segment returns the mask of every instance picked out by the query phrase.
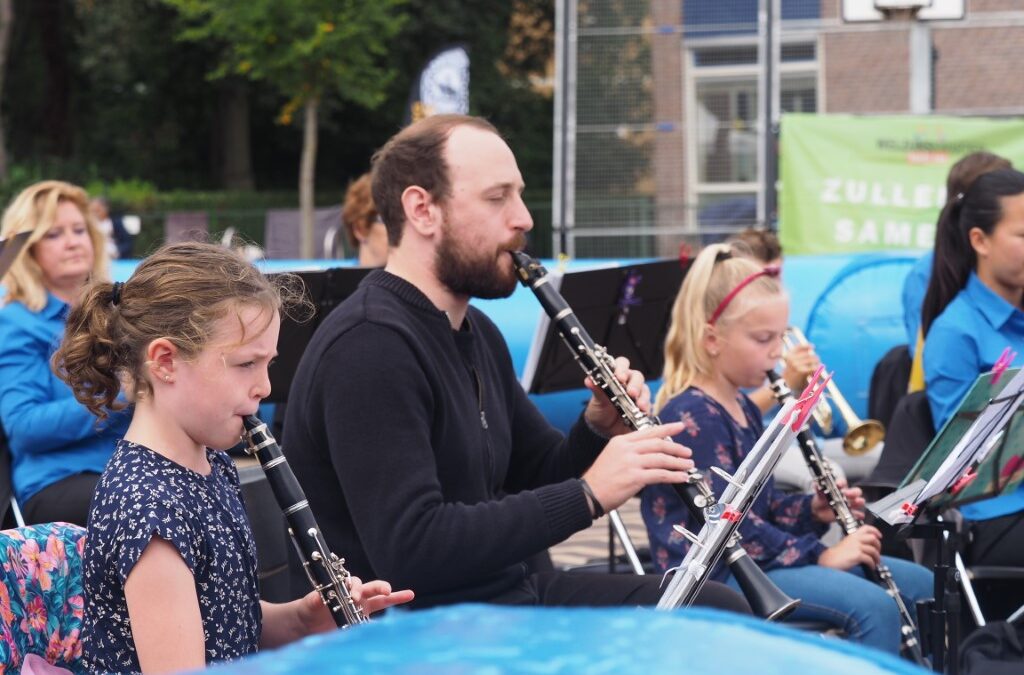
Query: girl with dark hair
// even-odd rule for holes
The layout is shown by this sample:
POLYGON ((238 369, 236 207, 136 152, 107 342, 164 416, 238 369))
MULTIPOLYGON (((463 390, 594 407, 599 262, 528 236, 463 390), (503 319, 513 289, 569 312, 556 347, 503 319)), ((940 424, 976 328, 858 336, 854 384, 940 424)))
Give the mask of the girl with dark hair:
MULTIPOLYGON (((90 509, 84 560, 84 584, 87 598, 82 636, 84 666, 90 672, 174 672, 241 657, 261 647, 280 645, 310 633, 333 629, 335 624, 316 591, 290 603, 276 604, 259 601, 255 542, 242 501, 238 474, 231 459, 222 451, 238 443, 243 416, 254 414, 261 399, 269 395, 268 365, 276 353, 282 307, 303 307, 300 292, 284 283, 270 280, 235 253, 210 244, 184 243, 164 247, 142 262, 126 283, 91 283, 68 319, 65 340, 54 358, 55 369, 70 386, 79 402, 101 419, 114 407, 122 388, 134 406, 131 423, 101 476, 90 509)), ((352 594, 366 613, 412 599, 411 591, 392 592, 388 583, 353 581, 352 594)))
MULTIPOLYGON (((1018 353, 1017 366, 1024 360, 1024 173, 1009 168, 980 175, 966 192, 955 196, 947 218, 941 220, 936 237, 934 266, 922 314, 922 328, 925 332, 924 365, 926 388, 936 430, 942 427, 980 373, 990 370, 1007 346, 1018 353)), ((973 530, 972 563, 1024 565, 1024 548, 1019 545, 1024 532, 1024 489, 960 509, 965 517, 979 524, 973 530)))

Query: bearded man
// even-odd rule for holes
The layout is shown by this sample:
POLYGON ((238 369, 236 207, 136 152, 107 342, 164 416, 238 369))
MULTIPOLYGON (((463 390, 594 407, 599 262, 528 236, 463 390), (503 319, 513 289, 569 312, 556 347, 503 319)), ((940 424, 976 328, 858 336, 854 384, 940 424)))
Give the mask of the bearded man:
MULTIPOLYGON (((690 450, 667 439, 682 430, 678 423, 630 433, 604 395, 588 381, 593 396, 567 438, 549 424, 520 388, 505 341, 495 326, 469 299, 507 297, 517 285, 510 252, 522 249, 533 221, 522 199, 524 183, 512 151, 493 126, 480 118, 441 114, 424 119, 399 132, 373 157, 373 199, 388 230, 389 253, 385 269, 369 274, 354 294, 325 318, 303 356, 292 383, 284 429, 285 451, 332 550, 345 557, 348 569, 361 578, 387 578, 397 587, 415 589, 415 608, 467 602, 569 606, 650 605, 658 602, 660 577, 542 571, 528 563, 652 483, 681 482, 692 465, 690 450)), ((697 603, 749 613, 743 599, 723 585, 708 583, 697 603)), ((619 359, 615 373, 645 411, 651 398, 641 375, 619 359)), ((308 584, 297 564, 292 567, 293 594, 304 592, 308 584)))

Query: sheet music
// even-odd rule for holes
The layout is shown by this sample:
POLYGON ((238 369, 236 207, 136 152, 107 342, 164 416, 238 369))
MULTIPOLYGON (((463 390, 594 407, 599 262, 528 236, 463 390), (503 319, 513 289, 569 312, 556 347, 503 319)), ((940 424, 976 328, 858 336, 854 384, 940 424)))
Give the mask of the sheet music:
POLYGON ((1007 385, 998 395, 1000 402, 987 405, 982 412, 942 463, 939 468, 914 500, 915 504, 920 504, 949 488, 956 480, 962 476, 970 465, 982 461, 996 444, 1001 436, 998 431, 1002 430, 1016 411, 1024 402, 1024 368, 1007 385))
POLYGON ((0 239, 0 278, 1 280, 15 260, 31 234, 31 230, 18 233, 10 237, 6 238, 0 239))
MULTIPOLYGON (((539 317, 524 366, 523 373, 520 379, 521 385, 526 392, 530 392, 531 390, 546 336, 551 322, 550 318, 542 307, 538 307, 539 317)), ((564 270, 556 269, 547 271, 547 282, 554 290, 560 290, 562 281, 564 277, 564 270)))

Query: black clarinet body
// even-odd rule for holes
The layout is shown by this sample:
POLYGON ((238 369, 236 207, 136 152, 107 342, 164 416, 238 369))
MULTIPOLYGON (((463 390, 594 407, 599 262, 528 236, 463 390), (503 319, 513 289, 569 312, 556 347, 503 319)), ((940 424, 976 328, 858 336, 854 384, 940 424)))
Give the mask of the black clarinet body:
MULTIPOLYGON (((630 429, 639 430, 660 424, 658 419, 641 411, 624 386, 614 375, 614 360, 602 346, 596 344, 560 293, 550 285, 547 271, 538 261, 522 252, 511 252, 514 264, 521 283, 531 289, 582 369, 606 395, 630 429)), ((738 533, 725 548, 724 557, 755 614, 769 620, 782 618, 800 603, 785 595, 749 556, 740 544, 738 533)), ((694 519, 702 525, 709 519, 717 520, 721 515, 721 509, 714 494, 705 483, 702 474, 696 468, 689 470, 687 482, 672 485, 694 519)))
POLYGON ((369 621, 352 597, 349 586, 350 574, 344 566, 344 560, 330 551, 311 510, 305 495, 280 447, 264 422, 252 415, 243 419, 247 442, 246 453, 257 457, 266 476, 269 485, 285 517, 291 538, 299 553, 306 575, 328 609, 337 626, 342 628, 369 621))
MULTIPOLYGON (((823 494, 830 506, 844 535, 850 535, 863 525, 853 512, 839 486, 828 460, 824 457, 808 427, 804 426, 798 433, 797 438, 802 455, 818 490, 823 494)), ((862 565, 866 578, 882 586, 895 602, 900 616, 901 644, 904 652, 920 664, 927 665, 917 638, 916 624, 900 593, 897 585, 888 566, 881 562, 876 566, 862 565)), ((794 396, 785 381, 775 370, 768 370, 767 376, 776 398, 781 405, 794 396)))

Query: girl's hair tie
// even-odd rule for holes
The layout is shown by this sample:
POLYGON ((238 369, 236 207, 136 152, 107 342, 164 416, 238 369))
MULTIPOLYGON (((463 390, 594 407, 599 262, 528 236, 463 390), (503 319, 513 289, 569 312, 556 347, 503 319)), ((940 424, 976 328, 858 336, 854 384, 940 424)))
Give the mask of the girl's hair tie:
POLYGON ((121 300, 122 290, 124 286, 123 282, 118 281, 113 283, 113 286, 110 295, 110 301, 113 306, 117 306, 121 300))

